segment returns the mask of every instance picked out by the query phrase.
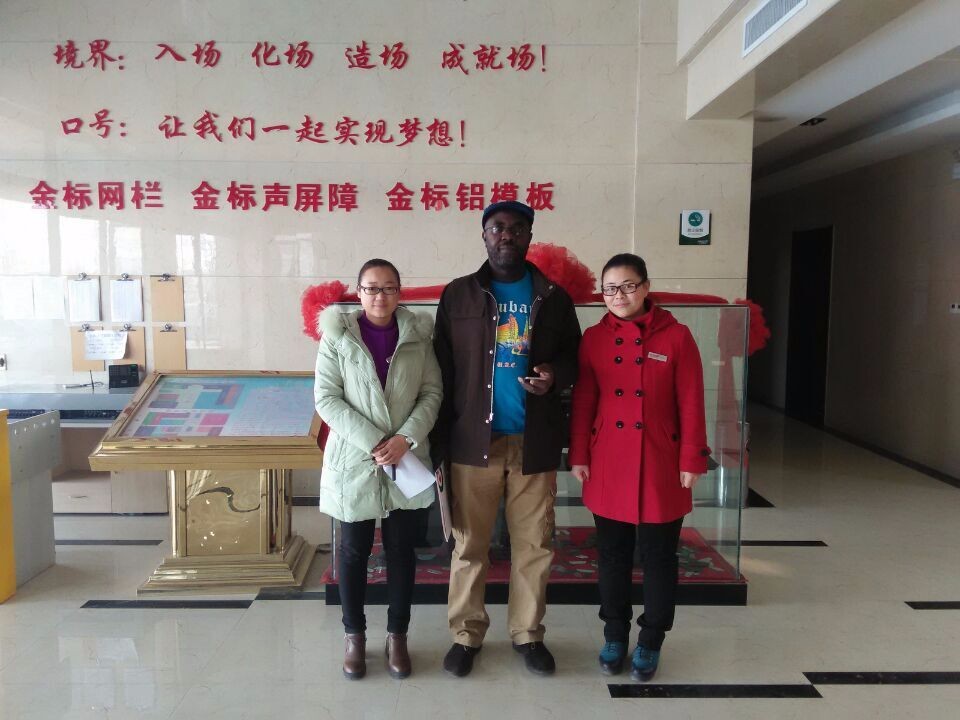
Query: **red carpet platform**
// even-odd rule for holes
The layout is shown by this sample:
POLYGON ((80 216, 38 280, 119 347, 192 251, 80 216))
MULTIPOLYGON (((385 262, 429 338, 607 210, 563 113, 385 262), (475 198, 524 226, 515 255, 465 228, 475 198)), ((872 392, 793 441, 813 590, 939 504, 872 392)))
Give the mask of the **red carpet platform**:
MULTIPOLYGON (((684 528, 681 534, 680 551, 680 583, 678 598, 679 604, 726 605, 746 605, 747 581, 693 528, 684 528)), ((598 602, 596 533, 593 527, 557 528, 554 558, 547 593, 548 602, 560 604, 593 604, 598 602)), ((419 604, 446 603, 450 556, 446 546, 418 550, 418 563, 414 601, 419 604)), ((491 553, 491 565, 487 577, 486 601, 493 604, 506 602, 510 568, 508 551, 494 549, 491 553)), ((386 603, 386 567, 378 529, 368 569, 367 603, 372 604, 386 603)), ((329 567, 321 579, 326 585, 326 604, 339 604, 339 591, 329 567)), ((642 603, 642 570, 634 568, 633 602, 642 603)))

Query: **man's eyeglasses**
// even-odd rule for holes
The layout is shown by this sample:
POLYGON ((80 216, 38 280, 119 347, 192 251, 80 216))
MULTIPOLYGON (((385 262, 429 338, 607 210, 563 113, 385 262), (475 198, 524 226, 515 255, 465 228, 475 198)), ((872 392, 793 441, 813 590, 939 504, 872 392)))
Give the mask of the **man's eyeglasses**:
POLYGON ((497 238, 503 234, 508 232, 511 236, 520 237, 524 236, 530 232, 530 228, 524 225, 518 225, 506 226, 497 224, 484 228, 484 232, 488 232, 492 237, 497 238))
POLYGON ((625 295, 632 294, 638 290, 643 283, 631 282, 625 282, 618 285, 608 285, 602 286, 601 291, 604 296, 615 296, 619 290, 625 295))
POLYGON ((363 286, 361 285, 357 287, 366 295, 375 296, 381 293, 388 296, 397 294, 400 290, 400 287, 396 286, 379 287, 377 286, 363 286))

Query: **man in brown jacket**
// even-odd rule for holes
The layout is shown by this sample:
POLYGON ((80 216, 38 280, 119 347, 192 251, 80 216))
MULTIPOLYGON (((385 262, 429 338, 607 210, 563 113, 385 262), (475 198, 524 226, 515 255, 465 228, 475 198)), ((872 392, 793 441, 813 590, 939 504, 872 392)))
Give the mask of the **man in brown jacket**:
POLYGON ((455 544, 451 564, 448 617, 454 643, 443 662, 445 671, 459 677, 469 674, 490 623, 483 601, 491 536, 501 497, 505 502, 505 516, 511 540, 511 571, 507 618, 514 649, 523 655, 528 670, 545 676, 555 672, 555 661, 543 643, 546 587, 553 555, 552 542, 557 470, 565 438, 559 393, 575 381, 580 328, 570 296, 525 259, 532 235, 534 209, 513 200, 490 205, 482 215, 483 239, 489 260, 475 273, 453 280, 444 290, 437 312, 434 343, 443 376, 444 400, 431 442, 436 462, 450 462, 451 510, 455 544))

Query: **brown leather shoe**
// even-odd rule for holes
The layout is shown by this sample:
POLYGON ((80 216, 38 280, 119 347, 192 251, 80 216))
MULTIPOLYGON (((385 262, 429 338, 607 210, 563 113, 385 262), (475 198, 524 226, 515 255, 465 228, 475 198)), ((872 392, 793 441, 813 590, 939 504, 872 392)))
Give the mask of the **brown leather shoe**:
POLYGON ((345 677, 352 680, 364 677, 366 673, 365 651, 366 639, 364 634, 345 634, 345 650, 343 668, 343 673, 345 677))
POLYGON ((411 662, 407 646, 407 634, 387 633, 385 650, 386 658, 386 663, 389 674, 396 679, 402 679, 408 677, 411 673, 411 662))

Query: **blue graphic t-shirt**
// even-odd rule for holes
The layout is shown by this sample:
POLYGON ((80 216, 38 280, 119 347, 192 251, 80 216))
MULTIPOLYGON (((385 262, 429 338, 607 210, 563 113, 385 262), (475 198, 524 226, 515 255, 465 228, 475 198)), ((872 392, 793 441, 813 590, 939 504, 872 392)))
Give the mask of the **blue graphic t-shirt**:
POLYGON ((491 288, 499 307, 499 322, 497 330, 494 381, 493 414, 492 428, 494 432, 506 434, 522 434, 524 430, 526 391, 517 379, 528 375, 528 356, 530 336, 529 316, 533 290, 531 274, 528 270, 523 279, 511 283, 491 282, 491 288))

